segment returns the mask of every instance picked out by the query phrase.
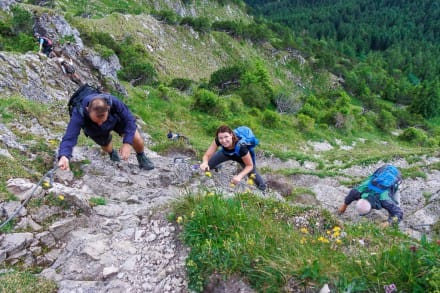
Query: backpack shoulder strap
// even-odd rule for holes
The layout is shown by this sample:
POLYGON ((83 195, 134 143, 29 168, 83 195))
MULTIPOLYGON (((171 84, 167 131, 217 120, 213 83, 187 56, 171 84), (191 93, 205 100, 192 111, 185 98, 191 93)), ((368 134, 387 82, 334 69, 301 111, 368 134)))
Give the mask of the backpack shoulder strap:
POLYGON ((239 142, 238 141, 235 145, 234 150, 234 155, 235 153, 238 157, 240 153, 240 150, 241 146, 239 142))
POLYGON ((222 145, 221 148, 222 152, 226 155, 230 156, 235 155, 239 156, 240 150, 241 147, 239 143, 237 142, 234 147, 234 150, 226 150, 222 145))

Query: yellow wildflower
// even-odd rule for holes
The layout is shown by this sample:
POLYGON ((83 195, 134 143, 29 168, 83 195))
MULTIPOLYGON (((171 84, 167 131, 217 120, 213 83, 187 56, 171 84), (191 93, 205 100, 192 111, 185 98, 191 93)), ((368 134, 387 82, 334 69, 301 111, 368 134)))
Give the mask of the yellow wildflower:
POLYGON ((247 181, 247 184, 252 185, 254 185, 254 180, 251 178, 250 177, 247 181))
POLYGON ((54 139, 48 139, 48 142, 49 144, 54 146, 59 144, 58 140, 54 139))
POLYGON ((339 239, 338 239, 334 242, 337 244, 342 244, 342 241, 339 239))
POLYGON ((332 235, 333 238, 338 238, 340 236, 340 232, 339 231, 335 231, 332 235))
POLYGON ((341 230, 342 229, 338 226, 336 226, 333 228, 333 232, 340 232, 341 230))
POLYGON ((62 195, 59 195, 58 198, 58 199, 62 201, 66 198, 62 195))
POLYGON ((46 181, 42 183, 42 187, 45 189, 47 189, 51 187, 50 183, 46 181))
POLYGON ((329 243, 329 240, 323 237, 324 236, 319 236, 317 240, 320 242, 325 243, 329 243))
POLYGON ((212 175, 210 171, 206 171, 205 174, 205 176, 210 177, 212 177, 212 175))
POLYGON ((307 243, 307 239, 304 237, 303 236, 300 240, 300 244, 306 244, 307 243))
POLYGON ((181 224, 183 222, 183 218, 184 217, 180 216, 176 218, 178 219, 175 221, 179 224, 181 224))
POLYGON ((308 234, 309 232, 307 228, 303 227, 300 229, 300 232, 304 234, 308 234))

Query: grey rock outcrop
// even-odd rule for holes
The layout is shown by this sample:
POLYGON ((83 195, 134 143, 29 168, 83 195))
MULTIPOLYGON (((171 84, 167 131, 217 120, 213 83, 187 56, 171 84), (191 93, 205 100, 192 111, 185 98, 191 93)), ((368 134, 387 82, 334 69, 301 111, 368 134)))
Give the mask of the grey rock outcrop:
POLYGON ((21 1, 9 0, 3 0, 1 1, 0 2, 0 9, 5 11, 9 11, 11 6, 21 1))

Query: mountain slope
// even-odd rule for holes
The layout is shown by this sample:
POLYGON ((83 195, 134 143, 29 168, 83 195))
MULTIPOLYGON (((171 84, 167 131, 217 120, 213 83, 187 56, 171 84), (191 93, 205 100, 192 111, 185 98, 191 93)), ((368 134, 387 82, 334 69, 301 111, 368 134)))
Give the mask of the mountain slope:
MULTIPOLYGON (((104 31, 121 43, 126 31, 149 49, 149 58, 158 70, 161 84, 135 87, 118 78, 117 72, 121 65, 117 57, 105 58, 88 46, 80 47, 77 39, 67 46, 82 79, 97 85, 103 83, 121 96, 140 117, 138 123, 147 147, 147 153, 157 166, 151 173, 139 170, 133 153, 128 162, 112 163, 89 138, 81 136, 72 161, 72 172, 56 171, 53 184, 45 189, 38 188, 35 197, 17 217, 14 226, 0 236, 0 262, 42 269, 41 275, 56 282, 59 291, 189 292, 189 288, 200 288, 193 278, 199 268, 193 267, 194 259, 189 257, 191 249, 182 245, 180 234, 185 227, 172 207, 175 200, 209 197, 215 192, 224 192, 226 200, 233 197, 236 189, 214 180, 222 174, 230 177, 236 169, 235 164, 225 164, 224 172, 208 177, 193 168, 200 158, 200 152, 211 142, 214 129, 228 117, 200 113, 193 108, 193 88, 183 93, 164 85, 166 81, 178 77, 194 79, 202 84, 212 72, 236 60, 258 58, 270 64, 285 64, 302 60, 298 52, 280 51, 266 43, 260 44, 233 38, 224 33, 199 34, 188 27, 172 26, 149 15, 112 14, 98 19, 76 19, 57 27, 60 15, 43 9, 36 14, 48 19, 46 29, 62 39, 64 30, 72 34, 77 24, 79 30, 104 31), (167 140, 166 135, 170 125, 190 138, 189 143, 167 140)), ((237 102, 234 95, 225 95, 220 100, 232 101, 233 108, 244 108, 243 112, 232 112, 229 122, 253 122, 262 142, 258 149, 258 166, 270 184, 269 193, 261 194, 252 186, 244 186, 269 203, 274 199, 286 205, 312 208, 310 220, 307 214, 286 215, 274 210, 277 219, 287 219, 316 226, 322 215, 329 215, 331 221, 350 228, 352 223, 384 222, 388 216, 382 211, 375 211, 366 218, 359 218, 351 207, 342 218, 333 215, 351 186, 386 161, 395 164, 404 171, 405 182, 402 186, 402 204, 406 214, 400 229, 417 238, 426 233, 436 236, 434 229, 439 220, 439 179, 437 150, 401 145, 394 141, 378 141, 374 136, 347 141, 332 137, 333 132, 306 136, 306 130, 296 130, 294 116, 282 115, 279 121, 268 110, 250 109, 237 102), (277 129, 288 128, 285 133, 277 129)), ((43 174, 54 167, 54 157, 68 119, 66 102, 77 86, 61 73, 54 60, 29 52, 25 54, 0 52, 1 104, 0 136, 1 191, 1 220, 9 216, 32 191, 43 174)), ((238 276, 240 291, 252 292, 251 285, 257 290, 262 288, 246 282, 252 277, 263 280, 273 272, 280 272, 287 278, 278 278, 286 291, 300 290, 296 281, 306 283, 302 289, 316 290, 322 286, 320 279, 326 272, 302 280, 297 274, 303 267, 290 266, 285 272, 281 265, 267 272, 258 269, 257 260, 251 262, 250 276, 238 276)), ((390 245, 389 239, 407 244, 406 237, 391 229, 380 231, 372 230, 378 234, 347 235, 348 245, 331 251, 338 257, 358 250, 367 253, 382 241, 390 245)), ((307 75, 280 67, 268 67, 272 79, 288 76, 277 84, 292 83, 295 90, 301 85, 312 88, 314 77, 330 76, 325 72, 313 72, 307 75)), ((228 287, 214 274, 210 288, 228 287)), ((219 274, 238 273, 240 269, 218 266, 219 274)), ((321 78, 322 92, 331 87, 330 81, 321 78)), ((309 255, 319 265, 322 250, 316 249, 317 255, 309 255)), ((301 242, 284 243, 291 248, 299 247, 301 242)), ((411 288, 416 285, 403 283, 401 288, 411 288)), ((194 1, 203 4, 217 6, 208 1, 194 1)), ((285 259, 285 255, 279 255, 269 260, 285 259)), ((296 231, 300 228, 293 224, 289 230, 296 231)), ((115 145, 120 146, 119 137, 115 136, 115 145)), ((210 241, 199 243, 209 248, 210 241)), ((387 280, 380 279, 378 289, 387 280)), ((277 238, 267 238, 267 244, 277 238)), ((304 263, 305 273, 310 268, 304 263)))

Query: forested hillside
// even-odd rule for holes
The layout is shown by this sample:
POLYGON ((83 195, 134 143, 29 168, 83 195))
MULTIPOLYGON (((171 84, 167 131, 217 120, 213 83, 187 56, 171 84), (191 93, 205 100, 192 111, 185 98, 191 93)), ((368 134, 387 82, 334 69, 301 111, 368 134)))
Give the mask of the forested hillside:
POLYGON ((290 27, 296 36, 321 40, 314 48, 322 64, 334 72, 344 76, 346 80, 346 87, 354 94, 371 100, 375 94, 384 99, 404 105, 409 105, 412 113, 420 114, 426 118, 436 117, 439 113, 439 100, 440 46, 440 6, 438 2, 429 0, 415 1, 362 1, 356 0, 344 1, 272 1, 246 0, 253 8, 254 13, 272 21, 290 27))

